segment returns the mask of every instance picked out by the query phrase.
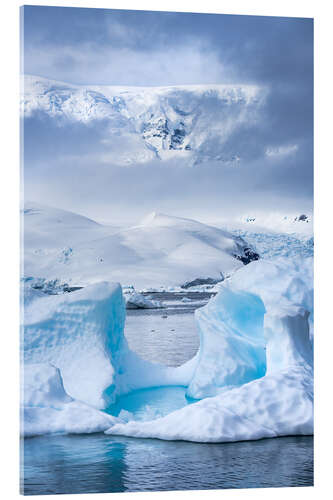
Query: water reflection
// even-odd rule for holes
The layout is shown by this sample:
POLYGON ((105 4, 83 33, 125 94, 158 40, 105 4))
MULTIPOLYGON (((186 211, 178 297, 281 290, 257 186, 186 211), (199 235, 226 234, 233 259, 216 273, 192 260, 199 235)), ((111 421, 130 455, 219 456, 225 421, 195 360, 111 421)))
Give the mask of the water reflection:
POLYGON ((45 436, 25 439, 24 446, 24 463, 22 464, 24 472, 24 483, 22 487, 24 494, 88 493, 99 492, 120 492, 126 489, 123 478, 126 466, 125 457, 126 444, 120 440, 108 440, 102 433, 84 436, 45 436))
POLYGON ((209 444, 129 438, 99 434, 83 436, 46 436, 26 439, 24 449, 24 494, 83 493, 104 492, 209 489, 265 487, 308 486, 313 484, 313 437, 292 437, 268 439, 257 441, 220 444, 209 444))

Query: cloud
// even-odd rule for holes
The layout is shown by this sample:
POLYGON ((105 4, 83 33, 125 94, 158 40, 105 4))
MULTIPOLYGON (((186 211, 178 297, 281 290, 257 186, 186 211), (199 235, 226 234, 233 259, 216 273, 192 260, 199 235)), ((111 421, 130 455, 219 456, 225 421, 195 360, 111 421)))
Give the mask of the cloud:
POLYGON ((122 85, 161 85, 227 83, 253 84, 269 89, 265 105, 255 126, 245 121, 227 138, 224 147, 227 156, 237 155, 241 158, 236 169, 208 162, 196 169, 184 169, 169 162, 150 161, 127 170, 114 164, 105 131, 106 123, 94 128, 80 125, 59 129, 50 121, 28 121, 25 133, 25 187, 28 198, 74 210, 96 218, 134 220, 153 210, 187 216, 212 218, 212 214, 243 213, 274 209, 278 206, 283 210, 308 211, 312 204, 313 178, 313 23, 311 19, 257 17, 70 8, 38 7, 24 7, 24 72, 72 83, 122 85))
MULTIPOLYGON (((105 140, 107 136, 107 123, 96 123, 88 127, 83 124, 56 126, 53 119, 28 118, 26 122, 25 146, 25 197, 42 203, 69 209, 96 219, 116 223, 134 224, 148 213, 154 210, 171 214, 196 218, 204 220, 249 212, 274 211, 277 206, 284 212, 306 212, 311 209, 312 197, 312 173, 309 149, 306 142, 300 144, 297 153, 289 155, 277 155, 268 162, 263 145, 261 145, 261 154, 251 155, 232 166, 218 162, 207 162, 196 167, 185 167, 177 160, 168 161, 152 160, 127 167, 117 165, 113 160, 112 149, 114 145, 105 140)), ((243 143, 241 134, 237 134, 237 144, 243 143)), ((255 127, 251 134, 256 138, 255 127)))
POLYGON ((223 65, 214 52, 206 50, 193 40, 193 43, 179 47, 171 47, 164 50, 153 51, 149 54, 129 48, 98 47, 93 43, 86 43, 79 46, 62 45, 61 51, 54 47, 28 47, 25 52, 24 65, 25 73, 33 74, 71 83, 86 84, 130 85, 145 86, 209 83, 216 83, 226 80, 227 73, 223 65))
POLYGON ((276 147, 268 147, 265 152, 266 156, 271 157, 281 156, 285 156, 296 153, 298 151, 298 147, 297 143, 292 145, 283 145, 276 147))

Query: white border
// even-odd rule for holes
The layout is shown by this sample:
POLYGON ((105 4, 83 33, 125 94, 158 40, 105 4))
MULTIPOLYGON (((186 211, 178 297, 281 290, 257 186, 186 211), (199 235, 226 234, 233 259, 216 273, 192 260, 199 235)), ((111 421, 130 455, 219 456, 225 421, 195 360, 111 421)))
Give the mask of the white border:
MULTIPOLYGON (((148 498, 169 499, 174 498, 195 500, 203 497, 233 499, 280 499, 282 494, 285 499, 329 498, 332 489, 333 477, 331 470, 332 440, 330 433, 333 415, 330 403, 332 390, 332 324, 331 314, 333 249, 332 234, 333 218, 332 201, 332 99, 333 88, 332 79, 332 9, 327 1, 281 0, 273 2, 255 0, 203 1, 170 0, 166 3, 159 0, 151 1, 144 0, 128 1, 83 0, 55 1, 26 1, 27 5, 42 5, 172 11, 298 17, 315 17, 315 187, 316 301, 315 306, 317 339, 315 352, 316 372, 315 395, 316 399, 315 478, 315 488, 260 489, 207 491, 203 492, 190 491, 159 493, 149 493, 148 498)), ((18 323, 19 307, 18 294, 19 238, 18 234, 19 178, 18 105, 19 81, 19 7, 23 2, 12 0, 1 6, 1 98, 0 102, 1 124, 1 157, 2 189, 0 198, 1 230, 2 237, 0 262, 2 266, 0 275, 1 333, 2 339, 1 380, 3 384, 1 391, 1 441, 3 481, 1 485, 1 494, 5 499, 18 498, 18 431, 19 423, 18 412, 19 390, 18 367, 18 323)), ((147 493, 114 494, 111 499, 146 498, 147 493)), ((77 498, 101 499, 101 494, 81 495, 77 498)), ((36 498, 61 498, 60 496, 41 496, 36 498)))

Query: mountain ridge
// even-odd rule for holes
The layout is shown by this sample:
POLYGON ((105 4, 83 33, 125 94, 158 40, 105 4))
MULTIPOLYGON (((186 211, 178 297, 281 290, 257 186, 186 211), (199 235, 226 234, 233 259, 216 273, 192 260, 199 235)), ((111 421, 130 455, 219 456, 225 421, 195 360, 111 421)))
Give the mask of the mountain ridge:
POLYGON ((253 85, 238 85, 226 84, 147 87, 80 85, 69 84, 27 74, 23 78, 21 102, 21 115, 28 119, 42 113, 57 121, 61 121, 62 125, 77 122, 84 124, 96 123, 105 120, 107 129, 105 143, 109 142, 111 146, 121 137, 127 140, 126 147, 117 152, 113 151, 113 161, 126 165, 156 160, 180 159, 184 163, 195 165, 209 161, 215 161, 236 165, 239 160, 238 152, 225 147, 229 137, 245 123, 249 125, 256 122, 259 112, 265 101, 266 90, 253 85))

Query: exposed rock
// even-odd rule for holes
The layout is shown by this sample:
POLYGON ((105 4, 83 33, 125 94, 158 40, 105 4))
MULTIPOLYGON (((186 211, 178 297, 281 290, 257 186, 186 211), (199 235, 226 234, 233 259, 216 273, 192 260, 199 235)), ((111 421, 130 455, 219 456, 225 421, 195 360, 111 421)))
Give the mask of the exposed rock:
POLYGON ((253 261, 255 261, 259 260, 260 257, 259 254, 254 251, 250 248, 246 247, 243 251, 243 255, 234 255, 235 258, 243 262, 244 265, 246 265, 253 261))

